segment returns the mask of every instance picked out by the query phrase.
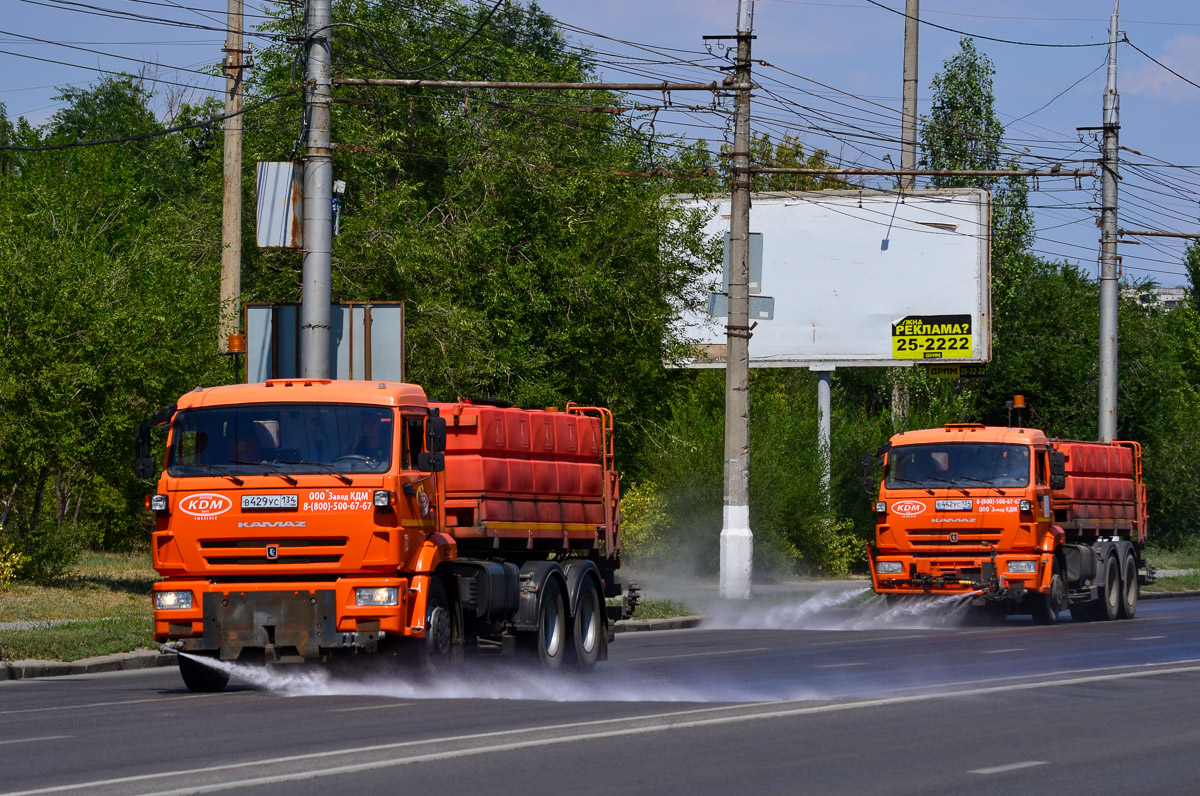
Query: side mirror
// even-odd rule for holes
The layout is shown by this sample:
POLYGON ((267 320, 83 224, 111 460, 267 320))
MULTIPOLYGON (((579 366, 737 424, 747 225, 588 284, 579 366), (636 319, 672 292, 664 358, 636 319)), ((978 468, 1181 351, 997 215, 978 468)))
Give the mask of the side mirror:
POLYGON ((435 415, 428 418, 426 425, 426 450, 432 453, 440 453, 444 452, 446 448, 447 430, 447 424, 445 419, 439 416, 435 415))
POLYGON ((875 494, 877 489, 875 481, 871 476, 865 475, 862 479, 862 488, 869 494, 875 494))
POLYGON ((873 468, 873 458, 871 454, 864 454, 861 459, 861 473, 864 478, 868 477, 870 475, 873 468))
POLYGON ((418 454, 417 459, 417 469, 422 472, 440 472, 445 470, 445 456, 447 428, 446 419, 436 415, 431 415, 426 422, 426 451, 418 454))
POLYGON ((151 480, 156 474, 157 468, 156 463, 151 454, 150 430, 152 425, 148 422, 144 422, 137 425, 135 433, 135 476, 141 480, 151 480))
POLYGON ((1051 489, 1060 490, 1066 488, 1066 478, 1065 455, 1062 451, 1050 451, 1049 455, 1050 471, 1050 483, 1051 489))

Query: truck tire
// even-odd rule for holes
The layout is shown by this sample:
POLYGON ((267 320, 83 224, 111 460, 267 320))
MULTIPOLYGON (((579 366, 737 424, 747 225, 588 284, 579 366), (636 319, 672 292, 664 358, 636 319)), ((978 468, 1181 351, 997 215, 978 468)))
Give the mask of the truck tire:
POLYGON ((444 669, 451 663, 451 653, 454 630, 454 614, 441 581, 436 577, 430 577, 426 602, 425 637, 419 641, 419 657, 421 668, 437 672, 444 669))
POLYGON ((1066 598, 1065 586, 1058 567, 1056 566, 1052 574, 1049 593, 1043 594, 1033 594, 1032 614, 1035 623, 1045 625, 1057 624, 1066 598))
POLYGON ((180 654, 178 658, 179 670, 185 686, 191 691, 197 693, 215 693, 223 691, 230 678, 229 673, 210 666, 191 657, 180 654))
POLYGON ((1140 593, 1137 565, 1134 555, 1132 553, 1126 556, 1121 581, 1119 609, 1119 615, 1121 619, 1132 619, 1136 614, 1140 593))
POLYGON ((563 664, 569 642, 566 612, 564 606, 562 588, 558 579, 550 576, 545 582, 539 598, 537 628, 534 632, 524 634, 526 647, 545 669, 559 669, 563 664))
POLYGON ((1106 558, 1102 575, 1104 585, 1099 597, 1096 607, 1096 618, 1100 620, 1116 620, 1119 616, 1121 597, 1121 584, 1120 571, 1117 557, 1111 554, 1106 558))
POLYGON ((578 672, 589 672, 599 660, 604 630, 598 590, 592 578, 588 577, 581 582, 576 611, 571 623, 571 635, 570 662, 578 672))

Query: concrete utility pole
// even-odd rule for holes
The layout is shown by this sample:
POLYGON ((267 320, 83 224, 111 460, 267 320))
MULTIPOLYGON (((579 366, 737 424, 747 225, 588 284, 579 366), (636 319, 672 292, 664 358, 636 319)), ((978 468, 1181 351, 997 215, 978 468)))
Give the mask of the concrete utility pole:
MULTIPOLYGON (((902 132, 901 169, 912 170, 916 168, 916 139, 918 71, 919 7, 919 0, 907 0, 904 45, 902 104, 902 132)), ((915 187, 915 175, 902 175, 899 186, 906 191, 915 187)))
POLYGON ((228 0, 227 24, 228 34, 224 50, 224 66, 226 78, 226 95, 224 131, 222 249, 218 335, 218 350, 223 353, 228 352, 229 336, 239 331, 238 307, 241 293, 242 140, 243 38, 243 0, 228 0))
MULTIPOLYGON (((750 90, 746 88, 736 94, 735 106, 730 235, 730 269, 727 338, 724 497, 723 527, 720 538, 720 574, 719 593, 722 598, 749 599, 753 554, 753 540, 749 519, 749 261, 749 229, 751 174, 749 169, 750 131, 750 90)), ((751 45, 753 22, 753 0, 739 0, 737 35, 736 83, 747 87, 751 83, 751 45)))
POLYGON ((307 127, 303 188, 303 274, 301 318, 301 376, 305 378, 328 378, 330 374, 330 350, 332 210, 331 105, 331 0, 306 0, 306 92, 305 111, 307 127))
MULTIPOLYGON (((902 89, 901 171, 899 184, 901 191, 912 191, 915 187, 916 153, 919 32, 919 0, 906 0, 902 89)), ((906 428, 910 394, 908 385, 900 380, 900 371, 894 371, 897 377, 892 386, 891 414, 894 429, 906 428)))
POLYGON ((1103 105, 1103 124, 1101 238, 1099 382, 1099 440, 1110 442, 1117 434, 1118 326, 1118 255, 1117 251, 1118 229, 1117 209, 1118 205, 1117 180, 1118 158, 1119 102, 1117 90, 1117 52, 1119 0, 1115 0, 1110 23, 1107 81, 1103 105))

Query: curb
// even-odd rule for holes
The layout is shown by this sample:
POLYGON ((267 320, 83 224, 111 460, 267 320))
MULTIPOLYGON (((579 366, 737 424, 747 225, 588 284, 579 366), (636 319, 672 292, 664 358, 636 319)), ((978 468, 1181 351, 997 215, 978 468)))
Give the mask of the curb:
POLYGON ((1141 591, 1138 598, 1142 600, 1151 599, 1161 599, 1176 598, 1195 597, 1200 596, 1200 590, 1188 590, 1186 591, 1162 592, 1153 592, 1141 591))
POLYGON ((638 620, 633 619, 616 621, 614 630, 618 633, 684 629, 697 627, 703 621, 704 617, 693 616, 689 617, 681 617, 660 619, 638 620))
POLYGON ((29 679, 41 677, 74 675, 133 670, 175 665, 175 656, 161 654, 156 650, 141 650, 128 653, 119 653, 67 662, 42 660, 24 660, 7 663, 0 663, 0 681, 29 679))

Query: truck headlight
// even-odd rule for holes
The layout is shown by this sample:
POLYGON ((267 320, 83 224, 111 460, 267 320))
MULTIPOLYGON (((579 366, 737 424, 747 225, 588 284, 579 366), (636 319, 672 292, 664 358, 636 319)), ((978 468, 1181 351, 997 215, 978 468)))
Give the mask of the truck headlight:
POLYGON ((373 587, 371 588, 355 588, 355 601, 357 606, 396 606, 398 602, 398 587, 373 587))
POLYGON ((1023 499, 1019 501, 1019 512, 1031 512, 1033 509, 1033 502, 1027 499, 1023 499))
POLYGON ((153 511, 166 511, 168 507, 168 497, 164 494, 154 494, 148 497, 148 508, 153 511))
POLYGON ((885 514, 887 510, 887 506, 885 501, 877 501, 874 505, 874 509, 876 513, 885 514))
POLYGON ((877 574, 901 574, 903 571, 903 562, 897 561, 876 561, 876 570, 877 574))
POLYGON ((373 493, 373 506, 380 508, 385 508, 391 506, 391 492, 387 490, 375 490, 373 493))
POLYGON ((1011 560, 1007 562, 1007 571, 1010 573, 1019 573, 1030 574, 1036 572, 1037 562, 1032 560, 1011 560))
POLYGON ((191 591, 160 591, 155 593, 155 610, 170 610, 174 609, 185 610, 193 608, 193 595, 191 591))

